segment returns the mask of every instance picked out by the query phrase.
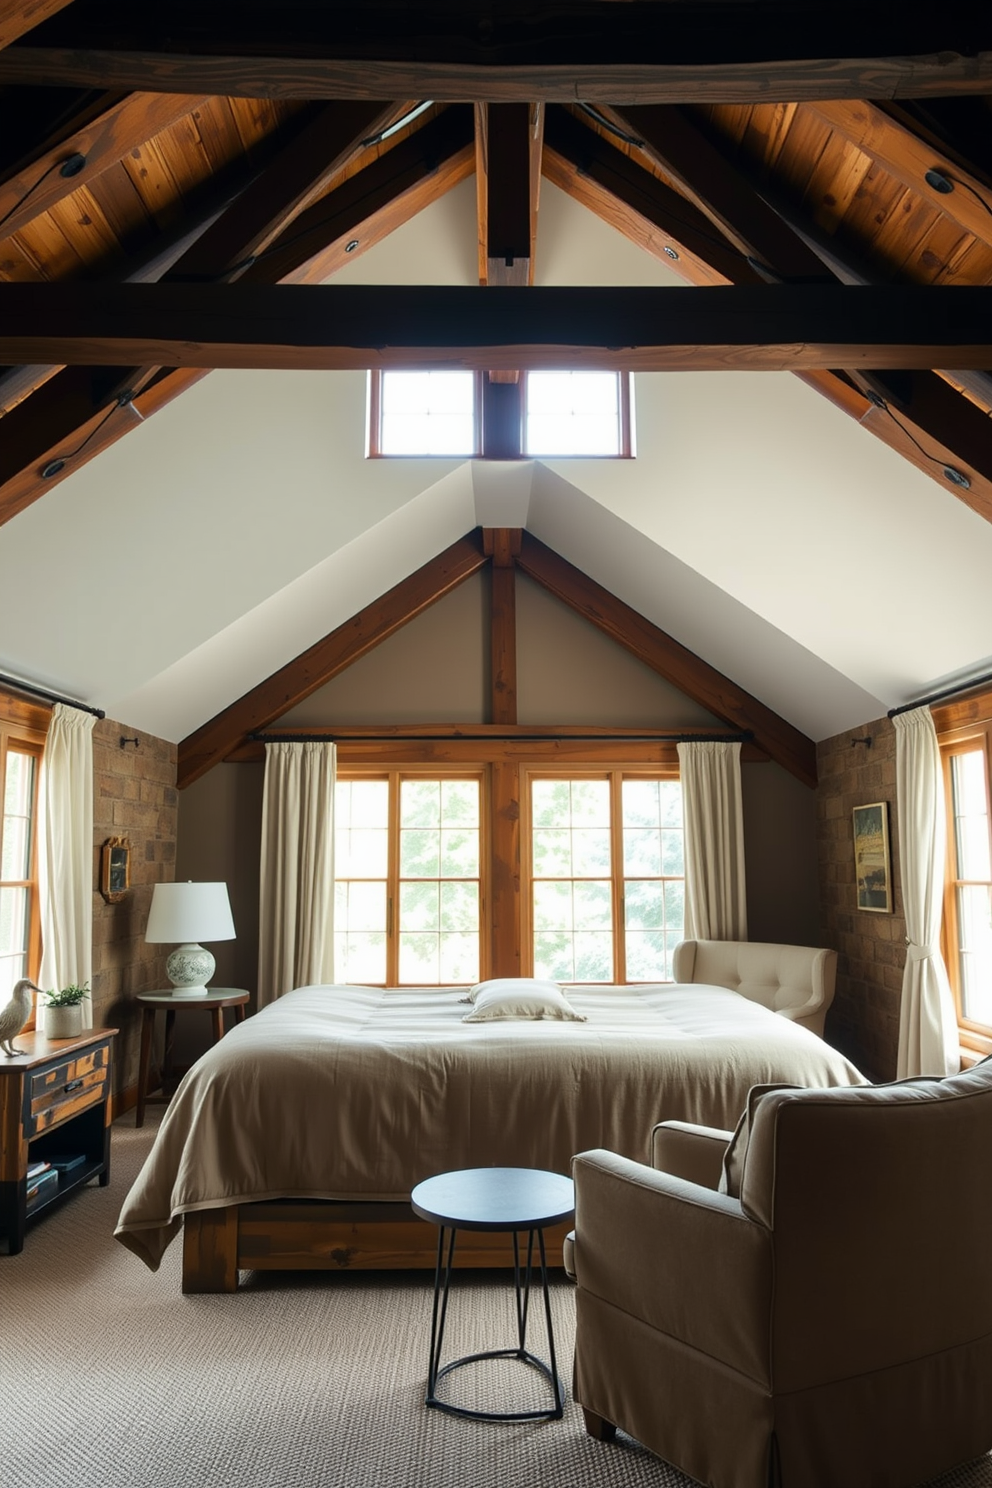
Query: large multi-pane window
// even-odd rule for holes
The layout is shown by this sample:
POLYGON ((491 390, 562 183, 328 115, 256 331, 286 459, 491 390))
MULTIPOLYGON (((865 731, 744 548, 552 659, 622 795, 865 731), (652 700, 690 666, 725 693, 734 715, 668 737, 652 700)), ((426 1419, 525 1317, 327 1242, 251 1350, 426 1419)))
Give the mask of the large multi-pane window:
POLYGON ((40 927, 36 859, 36 830, 38 775, 41 745, 8 730, 0 719, 0 785, 3 809, 0 819, 0 1005, 6 1002, 16 982, 23 977, 36 977, 40 958, 40 927))
MULTIPOLYGON (((582 370, 529 370, 521 372, 517 381, 501 390, 513 393, 511 406, 500 405, 498 457, 623 458, 633 454, 630 374, 612 371, 582 370)), ((491 449, 484 375, 468 370, 420 370, 378 369, 369 374, 368 454, 375 456, 476 457, 491 449)))
POLYGON ((379 776, 337 780, 335 802, 335 977, 336 981, 393 986, 471 984, 480 978, 482 961, 482 775, 446 776, 392 772, 379 776))
POLYGON ((992 818, 991 724, 978 730, 946 741, 943 746, 948 826, 948 849, 944 913, 944 944, 948 973, 957 999, 959 1019, 967 1041, 983 1049, 992 1032, 992 818), (976 1038, 967 1040, 968 1031, 976 1038))
POLYGON ((572 778, 531 775, 529 795, 532 951, 534 975, 567 982, 614 983, 670 981, 673 950, 682 937, 684 910, 684 863, 681 788, 678 779, 629 775, 617 770, 572 778))

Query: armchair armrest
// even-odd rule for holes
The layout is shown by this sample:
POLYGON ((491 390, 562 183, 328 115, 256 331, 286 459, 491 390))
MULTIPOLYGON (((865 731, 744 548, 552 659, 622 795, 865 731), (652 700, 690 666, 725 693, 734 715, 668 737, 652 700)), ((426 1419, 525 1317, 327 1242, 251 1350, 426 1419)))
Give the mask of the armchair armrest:
POLYGON ((578 1287, 654 1328, 768 1386, 768 1328, 772 1289, 772 1252, 770 1232, 743 1214, 739 1201, 608 1152, 596 1150, 573 1157, 576 1209, 574 1261, 578 1287))
POLYGON ((654 1126, 651 1136, 651 1167, 714 1190, 718 1188, 722 1170, 724 1153, 733 1136, 733 1132, 679 1121, 667 1121, 654 1126))

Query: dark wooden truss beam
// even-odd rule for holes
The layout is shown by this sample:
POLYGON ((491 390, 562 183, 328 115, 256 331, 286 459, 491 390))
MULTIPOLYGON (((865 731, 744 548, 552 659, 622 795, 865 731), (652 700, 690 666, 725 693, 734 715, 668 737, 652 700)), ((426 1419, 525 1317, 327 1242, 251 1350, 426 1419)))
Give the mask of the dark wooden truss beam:
MULTIPOLYGON (((648 157, 686 190, 714 225, 734 245, 747 263, 766 278, 793 282, 822 280, 864 285, 880 281, 876 272, 871 278, 863 265, 845 259, 846 246, 821 231, 814 222, 806 226, 797 209, 788 212, 760 180, 750 181, 737 162, 731 163, 703 133, 685 110, 672 106, 628 109, 615 117, 639 138, 648 157)), ((858 418, 930 477, 946 485, 948 466, 967 477, 968 487, 950 482, 955 494, 987 520, 992 520, 992 440, 985 414, 934 371, 917 369, 898 373, 898 383, 855 372, 854 382, 867 396, 858 418)), ((735 282, 743 282, 739 267, 729 264, 729 277, 735 282)), ((823 370, 819 378, 836 380, 840 374, 823 370)))
MULTIPOLYGON (((364 252, 468 176, 472 163, 471 110, 450 109, 300 213, 242 277, 246 283, 304 282, 326 278, 354 256, 347 251, 364 252)), ((128 366, 137 366, 137 359, 122 359, 116 379, 89 366, 68 366, 0 420, 0 524, 9 520, 67 475, 136 426, 134 411, 147 418, 205 374, 203 369, 162 368, 129 405, 115 410, 112 393, 121 391, 128 366), (64 462, 48 479, 41 471, 64 462)))
POLYGON ((799 370, 815 368, 929 368, 935 365, 985 366, 992 343, 992 287, 788 285, 707 289, 593 288, 477 288, 420 286, 282 286, 174 284, 105 286, 56 283, 0 286, 0 360, 11 362, 204 367, 365 369, 370 366, 444 365, 476 368, 562 365, 648 370, 799 370))
POLYGON ((532 285, 534 278, 533 249, 536 237, 537 184, 540 178, 540 138, 536 153, 532 144, 535 112, 539 128, 544 110, 526 103, 480 104, 475 106, 477 195, 480 255, 480 283, 495 285, 532 285))
POLYGON ((480 530, 474 531, 438 555, 228 707, 181 742, 178 751, 177 782, 180 789, 192 783, 248 739, 248 735, 264 729, 475 574, 487 563, 480 530))
POLYGON ((521 570, 623 648, 730 727, 748 731, 771 758, 812 789, 817 783, 815 744, 785 720, 573 565, 525 531, 516 563, 521 570))
POLYGON ((453 101, 570 101, 579 98, 606 103, 920 97, 988 91, 992 70, 988 20, 979 7, 869 7, 846 0, 795 5, 792 0, 587 0, 436 0, 428 5, 376 0, 354 7, 293 3, 265 7, 255 0, 238 5, 236 50, 232 48, 229 17, 191 0, 171 0, 167 25, 116 0, 76 0, 75 5, 0 58, 0 82, 93 86, 272 97, 428 98, 453 101))

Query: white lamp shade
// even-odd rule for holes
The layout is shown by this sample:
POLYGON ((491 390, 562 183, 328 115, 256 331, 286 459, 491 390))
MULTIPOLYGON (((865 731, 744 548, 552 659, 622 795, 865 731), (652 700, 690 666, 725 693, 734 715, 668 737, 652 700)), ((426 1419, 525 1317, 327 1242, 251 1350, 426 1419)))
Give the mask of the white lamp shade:
POLYGON ((226 940, 236 938, 226 882, 178 882, 174 883, 159 883, 155 884, 145 935, 146 943, 184 943, 226 940))

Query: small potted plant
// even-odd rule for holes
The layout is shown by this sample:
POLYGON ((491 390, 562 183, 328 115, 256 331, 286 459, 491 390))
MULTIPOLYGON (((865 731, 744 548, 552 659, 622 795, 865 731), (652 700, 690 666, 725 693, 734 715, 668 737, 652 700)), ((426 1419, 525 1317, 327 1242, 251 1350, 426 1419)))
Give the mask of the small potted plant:
POLYGON ((58 991, 53 990, 46 993, 46 1002, 43 1008, 43 1029, 46 1036, 53 1039, 72 1037, 82 1032, 82 1001, 90 995, 87 983, 81 986, 72 984, 58 991))

